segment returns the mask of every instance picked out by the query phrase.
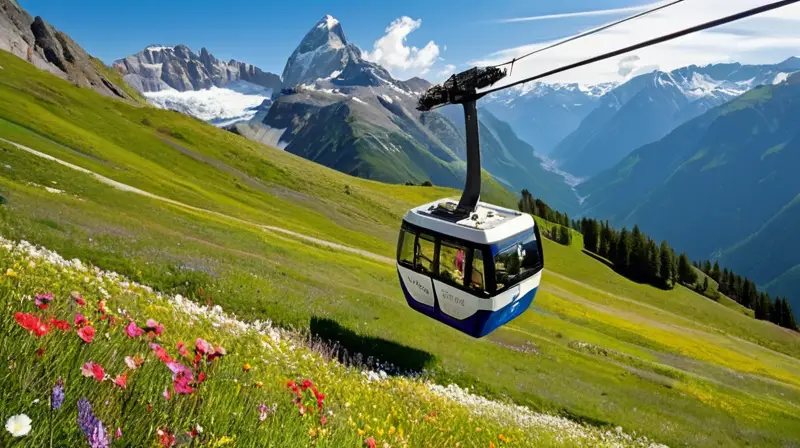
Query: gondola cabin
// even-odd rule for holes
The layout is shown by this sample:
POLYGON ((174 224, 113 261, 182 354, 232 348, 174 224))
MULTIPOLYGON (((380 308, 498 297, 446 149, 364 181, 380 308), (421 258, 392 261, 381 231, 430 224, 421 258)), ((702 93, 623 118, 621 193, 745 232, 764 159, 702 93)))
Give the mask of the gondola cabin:
POLYGON ((483 337, 523 313, 531 304, 540 283, 543 267, 542 247, 538 230, 531 215, 480 202, 467 217, 454 217, 452 212, 458 204, 454 200, 444 199, 409 210, 403 220, 397 248, 397 268, 401 284, 408 304, 415 310, 474 337, 483 337))

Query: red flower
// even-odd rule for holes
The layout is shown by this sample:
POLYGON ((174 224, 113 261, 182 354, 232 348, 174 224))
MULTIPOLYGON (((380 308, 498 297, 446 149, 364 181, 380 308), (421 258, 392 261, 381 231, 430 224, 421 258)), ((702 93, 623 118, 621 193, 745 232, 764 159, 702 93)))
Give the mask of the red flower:
POLYGON ((127 384, 127 374, 123 373, 113 380, 113 383, 121 388, 125 389, 127 384))
POLYGON ((88 323, 87 319, 80 313, 77 313, 74 319, 74 326, 79 327, 88 323))
POLYGON ((85 343, 89 344, 93 341, 95 334, 95 329, 90 326, 85 326, 76 331, 78 335, 85 343))
POLYGON ((41 357, 43 356, 45 352, 44 348, 39 347, 35 352, 35 353, 37 357, 41 357))
POLYGON ((137 356, 125 356, 124 361, 127 366, 130 370, 134 370, 138 368, 143 362, 143 359, 137 356))
POLYGON ((365 439, 364 442, 368 448, 375 448, 376 446, 376 442, 374 438, 373 437, 369 437, 365 439))
POLYGON ((105 300, 100 300, 98 304, 99 312, 104 315, 105 313, 106 315, 105 300))
POLYGON ((140 336, 144 334, 144 330, 138 327, 135 322, 131 320, 124 330, 126 334, 129 338, 135 338, 140 336))
POLYGON ((49 320, 50 325, 62 331, 66 332, 70 330, 70 325, 68 321, 59 320, 54 318, 55 317, 51 317, 49 320))
POLYGON ((53 294, 47 293, 49 294, 37 294, 35 297, 35 305, 39 308, 43 310, 47 309, 50 303, 54 298, 53 294))
POLYGON ((327 420, 325 416, 322 416, 320 419, 320 423, 321 425, 325 425, 327 424, 327 420))
POLYGON ((163 448, 168 448, 174 446, 176 441, 175 437, 171 434, 169 432, 167 428, 162 429, 158 428, 157 434, 159 438, 159 442, 163 448))
POLYGON ((200 384, 205 381, 207 377, 205 373, 204 372, 200 372, 198 375, 197 380, 197 384, 200 384))
POLYGON ((103 381, 105 377, 105 373, 103 369, 99 364, 92 362, 86 362, 81 368, 81 372, 83 376, 88 377, 94 377, 98 381, 103 381))
POLYGON ((74 290, 71 294, 72 297, 79 306, 85 306, 86 304, 85 300, 81 297, 79 293, 75 291, 74 290))
POLYGON ((18 312, 13 316, 18 324, 27 330, 32 332, 37 338, 47 334, 50 331, 50 327, 36 316, 31 314, 18 312))
POLYGON ((302 382, 301 386, 303 390, 305 390, 309 388, 313 385, 311 381, 307 379, 306 379, 302 382))
POLYGON ((207 359, 210 362, 219 357, 223 356, 227 354, 226 350, 222 347, 218 345, 215 345, 214 348, 213 353, 209 354, 207 359))
POLYGON ((168 363, 172 362, 173 360, 168 354, 164 348, 159 345, 154 343, 150 343, 151 349, 155 352, 157 357, 163 361, 163 362, 168 363))

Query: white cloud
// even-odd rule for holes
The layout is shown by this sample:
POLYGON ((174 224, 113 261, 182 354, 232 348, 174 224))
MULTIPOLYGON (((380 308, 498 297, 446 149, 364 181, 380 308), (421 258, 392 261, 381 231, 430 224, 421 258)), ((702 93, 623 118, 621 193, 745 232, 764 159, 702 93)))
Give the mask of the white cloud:
POLYGON ((598 10, 583 11, 577 12, 553 14, 503 19, 496 21, 499 23, 508 23, 534 21, 559 19, 579 17, 605 16, 610 15, 620 15, 644 11, 658 5, 657 3, 645 5, 621 8, 598 10))
MULTIPOLYGON (((720 62, 773 63, 800 53, 800 5, 792 5, 720 27, 636 51, 635 60, 629 55, 623 55, 549 77, 546 81, 591 83, 622 79, 652 69, 670 70, 693 64, 701 65, 720 62)), ((513 74, 496 85, 500 86, 595 56, 751 8, 775 2, 764 0, 693 0, 673 6, 652 14, 520 60, 514 64, 513 74)), ((548 45, 554 42, 541 42, 503 50, 488 55, 478 60, 470 61, 470 65, 493 65, 502 63, 548 45)))
POLYGON ((400 78, 423 75, 429 72, 438 59, 440 51, 438 46, 434 41, 430 41, 422 48, 407 45, 406 41, 409 34, 418 29, 423 21, 404 16, 393 21, 385 30, 386 34, 374 42, 373 51, 363 51, 363 57, 368 60, 380 64, 390 71, 393 76, 400 78))
POLYGON ((437 77, 440 78, 447 77, 455 73, 456 66, 452 64, 447 64, 437 73, 437 77))

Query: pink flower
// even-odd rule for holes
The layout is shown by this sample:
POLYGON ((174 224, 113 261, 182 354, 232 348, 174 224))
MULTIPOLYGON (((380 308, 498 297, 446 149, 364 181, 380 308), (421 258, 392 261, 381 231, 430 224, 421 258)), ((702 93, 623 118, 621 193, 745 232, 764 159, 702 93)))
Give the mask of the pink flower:
POLYGON ((127 365, 130 370, 134 370, 138 368, 143 362, 143 359, 137 356, 133 357, 127 355, 124 359, 125 364, 127 365))
POLYGON ((196 341, 196 351, 200 353, 205 355, 213 353, 213 349, 210 343, 199 337, 196 341))
POLYGON ((74 320, 74 325, 77 327, 84 325, 88 323, 87 319, 80 313, 77 313, 74 320))
POLYGON ((129 338, 135 338, 144 335, 144 330, 138 327, 135 322, 131 320, 124 330, 126 334, 129 338))
POLYGON ((145 330, 149 332, 151 331, 153 332, 158 336, 159 336, 163 333, 164 329, 163 325, 152 319, 148 319, 146 322, 145 330))
POLYGON ((85 343, 89 344, 92 342, 95 335, 95 329, 90 326, 85 326, 76 331, 78 335, 85 343))
POLYGON ((115 439, 118 439, 122 438, 122 431, 120 427, 118 427, 115 432, 115 439))
POLYGON ((181 340, 180 342, 178 342, 176 347, 182 357, 188 358, 190 355, 186 346, 181 340))
POLYGON ((364 442, 368 448, 376 448, 376 442, 374 438, 373 437, 369 437, 365 439, 364 442))
POLYGON ((127 374, 123 373, 113 380, 113 383, 121 388, 125 389, 127 385, 127 374))
POLYGON ((163 393, 162 394, 162 395, 168 402, 171 398, 171 393, 169 389, 170 388, 165 388, 163 393))
POLYGON ((72 297, 79 306, 85 306, 86 304, 85 300, 83 299, 77 291, 73 291, 71 294, 72 297))
POLYGON ((183 394, 190 394, 194 392, 194 390, 191 385, 193 381, 193 376, 190 370, 188 374, 186 371, 181 371, 174 376, 173 387, 176 393, 183 394))
POLYGON ((226 350, 222 347, 218 345, 215 345, 214 348, 213 352, 209 354, 207 358, 209 362, 210 362, 219 357, 225 356, 227 354, 226 350))
POLYGON ((105 377, 105 373, 103 369, 100 365, 93 362, 86 362, 81 368, 81 372, 83 376, 88 377, 94 377, 98 381, 103 381, 105 377))
POLYGON ((171 434, 169 432, 167 428, 162 429, 160 428, 156 431, 159 438, 159 442, 163 448, 168 448, 174 446, 176 442, 176 438, 171 434))

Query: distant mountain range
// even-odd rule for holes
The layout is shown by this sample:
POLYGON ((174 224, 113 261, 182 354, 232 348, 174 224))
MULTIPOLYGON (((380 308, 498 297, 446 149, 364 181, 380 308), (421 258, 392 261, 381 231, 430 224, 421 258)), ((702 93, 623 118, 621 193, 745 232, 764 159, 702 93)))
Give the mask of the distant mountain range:
POLYGON ((578 186, 579 193, 586 196, 584 214, 607 219, 619 226, 637 224, 658 239, 666 239, 677 249, 690 252, 694 258, 717 258, 724 265, 752 279, 772 293, 786 295, 794 299, 793 305, 800 305, 800 232, 800 177, 797 173, 800 162, 800 128, 796 125, 800 112, 800 73, 786 77, 779 84, 759 86, 726 104, 714 108, 680 126, 662 139, 637 149, 612 168, 578 186))

